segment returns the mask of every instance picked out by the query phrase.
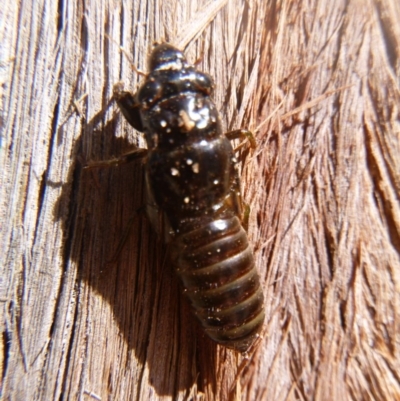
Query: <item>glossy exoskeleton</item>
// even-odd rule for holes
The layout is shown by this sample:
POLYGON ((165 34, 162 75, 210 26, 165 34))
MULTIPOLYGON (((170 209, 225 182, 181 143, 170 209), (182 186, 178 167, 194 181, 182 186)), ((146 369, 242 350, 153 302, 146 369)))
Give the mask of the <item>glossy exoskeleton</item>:
POLYGON ((163 223, 162 232, 171 252, 171 261, 184 286, 184 292, 189 299, 196 315, 208 336, 218 343, 242 352, 248 348, 260 331, 264 320, 263 294, 254 262, 252 251, 242 224, 244 206, 241 197, 235 156, 230 140, 249 132, 240 130, 223 135, 217 110, 210 97, 213 90, 213 82, 210 76, 197 70, 187 62, 182 52, 167 43, 156 45, 149 58, 149 73, 135 95, 122 90, 122 85, 117 84, 114 90, 114 96, 125 118, 136 129, 144 134, 149 149, 138 149, 126 156, 127 160, 146 158, 147 214, 153 226, 159 227, 161 213, 163 223))

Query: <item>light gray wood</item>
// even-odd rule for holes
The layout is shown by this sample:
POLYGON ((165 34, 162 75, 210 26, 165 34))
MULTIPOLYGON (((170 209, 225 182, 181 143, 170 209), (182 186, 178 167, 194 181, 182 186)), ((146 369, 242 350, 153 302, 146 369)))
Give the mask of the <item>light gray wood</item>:
POLYGON ((3 400, 400 400, 399 325, 400 295, 400 144, 399 140, 400 8, 397 0, 279 1, 249 0, 207 1, 9 1, 2 5, 0 31, 0 172, 0 211, 1 391, 3 400), (244 356, 217 346, 205 337, 190 312, 166 256, 166 249, 143 217, 135 217, 126 244, 115 262, 110 262, 130 219, 143 204, 143 168, 140 164, 93 171, 81 170, 87 161, 110 159, 146 143, 121 117, 112 98, 113 85, 122 80, 133 92, 142 78, 131 65, 146 71, 146 59, 153 42, 167 40, 186 48, 188 58, 215 78, 215 99, 226 129, 249 128, 255 132, 259 148, 241 156, 244 199, 251 204, 249 235, 256 252, 257 265, 264 285, 267 318, 259 345, 244 356))

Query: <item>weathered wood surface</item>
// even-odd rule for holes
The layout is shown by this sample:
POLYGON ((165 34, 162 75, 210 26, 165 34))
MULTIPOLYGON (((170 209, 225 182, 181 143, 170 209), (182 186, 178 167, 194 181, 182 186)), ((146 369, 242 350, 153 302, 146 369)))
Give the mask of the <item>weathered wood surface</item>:
POLYGON ((1 358, 2 396, 4 400, 155 400, 163 399, 252 400, 400 400, 400 274, 400 140, 400 8, 398 0, 248 1, 213 2, 161 0, 137 1, 6 1, 0 12, 1 145, 0 162, 1 219, 0 244, 1 358), (144 143, 121 117, 112 99, 112 86, 122 79, 133 91, 141 79, 130 65, 146 70, 146 57, 153 40, 166 40, 182 45, 190 41, 187 52, 190 61, 202 57, 198 66, 216 79, 215 101, 221 111, 226 128, 249 127, 256 132, 258 150, 243 157, 243 182, 245 198, 252 206, 249 234, 255 248, 258 267, 264 284, 267 318, 260 346, 245 358, 208 341, 194 321, 165 256, 167 252, 143 218, 138 218, 116 263, 109 262, 134 211, 143 204, 143 168, 138 164, 94 172, 81 171, 85 160, 102 160, 118 155, 144 143), (132 61, 119 49, 122 45, 132 61))

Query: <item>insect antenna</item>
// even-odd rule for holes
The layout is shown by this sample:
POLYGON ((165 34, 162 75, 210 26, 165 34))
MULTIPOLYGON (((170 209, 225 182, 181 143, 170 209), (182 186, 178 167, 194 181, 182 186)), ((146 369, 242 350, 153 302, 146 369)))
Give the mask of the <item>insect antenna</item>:
POLYGON ((130 56, 127 52, 125 48, 122 46, 108 34, 105 34, 105 36, 119 48, 119 51, 123 53, 131 65, 132 70, 136 72, 139 75, 146 77, 147 75, 145 72, 137 68, 135 64, 130 56))

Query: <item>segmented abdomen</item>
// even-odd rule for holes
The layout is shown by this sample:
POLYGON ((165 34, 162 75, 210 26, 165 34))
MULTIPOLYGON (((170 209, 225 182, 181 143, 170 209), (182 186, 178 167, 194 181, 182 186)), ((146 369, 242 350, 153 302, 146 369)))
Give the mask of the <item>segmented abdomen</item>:
POLYGON ((241 351, 245 351, 253 341, 263 325, 264 318, 263 295, 255 265, 252 251, 247 239, 247 235, 238 218, 234 217, 216 220, 182 235, 173 242, 173 262, 177 272, 183 283, 185 294, 189 297, 196 315, 207 333, 213 340, 226 346, 241 351))

